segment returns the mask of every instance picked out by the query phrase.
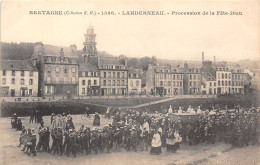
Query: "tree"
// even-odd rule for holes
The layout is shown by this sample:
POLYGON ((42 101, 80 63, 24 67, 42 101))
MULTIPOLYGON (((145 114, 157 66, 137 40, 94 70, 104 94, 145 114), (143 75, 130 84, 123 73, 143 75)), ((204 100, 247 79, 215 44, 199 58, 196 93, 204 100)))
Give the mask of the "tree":
POLYGON ((136 58, 132 58, 128 60, 127 63, 128 67, 132 67, 133 68, 137 67, 138 63, 138 60, 136 58))

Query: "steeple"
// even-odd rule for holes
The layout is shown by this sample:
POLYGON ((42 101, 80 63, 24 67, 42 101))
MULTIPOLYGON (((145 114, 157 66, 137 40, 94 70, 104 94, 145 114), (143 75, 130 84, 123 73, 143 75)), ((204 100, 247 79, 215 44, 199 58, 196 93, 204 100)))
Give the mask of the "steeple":
POLYGON ((85 35, 84 33, 85 38, 85 42, 83 43, 84 47, 83 49, 84 55, 89 56, 97 56, 97 51, 96 47, 97 43, 95 41, 96 34, 94 33, 94 29, 92 25, 90 24, 88 28, 87 27, 87 31, 85 35))

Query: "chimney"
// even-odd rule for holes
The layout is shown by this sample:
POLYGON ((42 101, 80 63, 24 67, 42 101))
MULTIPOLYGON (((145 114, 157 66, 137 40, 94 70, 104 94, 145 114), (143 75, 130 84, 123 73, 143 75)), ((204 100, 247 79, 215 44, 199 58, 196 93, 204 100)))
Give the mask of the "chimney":
POLYGON ((60 50, 60 54, 61 58, 64 58, 64 51, 62 47, 60 50))
POLYGON ((74 43, 73 45, 70 45, 70 47, 75 53, 77 51, 77 47, 74 43))
POLYGON ((202 63, 204 60, 204 52, 202 52, 202 63))

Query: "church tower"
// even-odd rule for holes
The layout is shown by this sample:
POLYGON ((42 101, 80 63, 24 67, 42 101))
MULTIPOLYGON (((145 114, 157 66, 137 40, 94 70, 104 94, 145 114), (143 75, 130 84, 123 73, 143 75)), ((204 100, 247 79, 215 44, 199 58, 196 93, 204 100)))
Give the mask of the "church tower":
POLYGON ((92 56, 97 56, 97 52, 96 45, 97 43, 95 41, 96 34, 94 33, 94 29, 92 25, 91 25, 87 28, 87 32, 88 33, 84 34, 85 38, 85 42, 83 43, 84 47, 83 49, 84 55, 89 57, 92 56))

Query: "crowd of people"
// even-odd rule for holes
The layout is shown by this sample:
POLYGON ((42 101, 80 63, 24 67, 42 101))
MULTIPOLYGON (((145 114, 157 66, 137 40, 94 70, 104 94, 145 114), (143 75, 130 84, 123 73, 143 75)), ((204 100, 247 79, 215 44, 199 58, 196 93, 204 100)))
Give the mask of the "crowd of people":
POLYGON ((79 128, 75 129, 73 122, 72 116, 63 114, 59 115, 52 114, 50 127, 40 126, 38 132, 39 138, 36 146, 36 134, 34 129, 26 130, 23 126, 19 145, 24 145, 23 151, 30 154, 36 155, 36 151, 41 152, 48 152, 54 155, 61 155, 72 156, 95 153, 101 152, 120 151, 124 149, 128 151, 147 151, 151 145, 150 154, 159 154, 162 152, 161 147, 166 147, 167 152, 175 152, 180 148, 180 144, 197 145, 200 143, 213 143, 222 141, 237 147, 241 147, 249 145, 259 145, 259 125, 258 127, 259 110, 253 107, 249 109, 244 109, 238 106, 236 109, 228 110, 227 108, 223 110, 211 108, 203 111, 198 107, 194 109, 190 105, 187 110, 175 109, 170 106, 167 110, 162 113, 155 112, 153 115, 146 112, 140 112, 136 110, 124 110, 108 107, 105 116, 107 118, 112 118, 112 122, 102 128, 97 128, 100 124, 100 118, 98 114, 95 114, 95 118, 93 123, 96 127, 91 129, 87 126, 81 125, 79 128))

